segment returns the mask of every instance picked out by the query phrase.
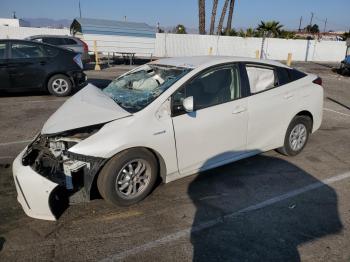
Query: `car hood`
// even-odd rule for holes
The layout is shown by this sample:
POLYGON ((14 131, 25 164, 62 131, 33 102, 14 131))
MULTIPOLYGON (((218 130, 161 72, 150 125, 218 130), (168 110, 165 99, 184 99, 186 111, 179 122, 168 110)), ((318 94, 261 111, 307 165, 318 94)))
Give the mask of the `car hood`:
POLYGON ((88 84, 88 85, 65 102, 47 121, 44 125, 41 132, 43 134, 53 134, 75 129, 105 123, 132 115, 119 106, 115 101, 92 84, 88 84))

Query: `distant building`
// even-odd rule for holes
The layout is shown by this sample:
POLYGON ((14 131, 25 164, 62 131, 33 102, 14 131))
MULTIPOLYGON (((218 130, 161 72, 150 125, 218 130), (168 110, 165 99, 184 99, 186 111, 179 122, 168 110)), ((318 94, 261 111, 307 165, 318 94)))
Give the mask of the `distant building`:
POLYGON ((30 27, 30 23, 24 20, 15 18, 0 18, 0 26, 18 27, 30 27))
POLYGON ((145 23, 129 22, 123 21, 105 20, 99 19, 79 18, 75 18, 72 23, 70 29, 72 35, 87 34, 94 34, 109 35, 124 36, 141 37, 156 38, 156 28, 152 27, 145 23))
POLYGON ((306 39, 314 39, 321 40, 338 41, 342 41, 343 39, 342 34, 345 32, 329 32, 314 34, 306 32, 295 32, 295 36, 299 38, 306 39))

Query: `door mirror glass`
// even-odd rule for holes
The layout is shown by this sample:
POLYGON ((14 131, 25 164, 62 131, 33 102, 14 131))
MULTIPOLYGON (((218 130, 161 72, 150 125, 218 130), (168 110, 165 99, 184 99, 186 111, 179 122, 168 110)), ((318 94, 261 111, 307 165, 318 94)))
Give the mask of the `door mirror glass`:
POLYGON ((192 96, 185 98, 183 101, 183 107, 185 110, 185 111, 189 113, 189 112, 193 112, 194 108, 194 105, 193 96, 192 96))

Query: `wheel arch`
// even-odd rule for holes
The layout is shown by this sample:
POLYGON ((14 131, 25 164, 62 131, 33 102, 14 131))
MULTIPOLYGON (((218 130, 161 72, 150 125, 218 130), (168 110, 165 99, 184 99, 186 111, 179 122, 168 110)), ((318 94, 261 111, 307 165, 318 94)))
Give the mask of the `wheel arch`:
POLYGON ((310 133, 312 133, 313 127, 313 123, 314 119, 312 114, 311 112, 307 110, 302 110, 304 111, 301 111, 294 116, 306 116, 310 118, 311 120, 310 133))
POLYGON ((161 179, 164 184, 165 184, 167 171, 166 166, 164 159, 159 152, 154 149, 148 147, 142 146, 135 146, 137 147, 132 147, 124 149, 118 152, 112 156, 107 159, 106 160, 103 165, 99 168, 98 172, 94 175, 93 180, 90 185, 90 188, 86 188, 87 192, 90 192, 90 197, 96 195, 96 191, 97 192, 99 193, 97 186, 97 182, 98 176, 99 176, 101 171, 108 161, 109 161, 114 157, 119 154, 127 150, 134 149, 145 149, 152 153, 156 159, 158 166, 158 172, 157 176, 161 179))

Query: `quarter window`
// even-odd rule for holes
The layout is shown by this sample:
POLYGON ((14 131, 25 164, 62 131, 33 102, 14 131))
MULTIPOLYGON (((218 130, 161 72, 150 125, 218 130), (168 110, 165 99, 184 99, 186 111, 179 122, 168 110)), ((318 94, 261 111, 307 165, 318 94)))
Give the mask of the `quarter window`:
POLYGON ((264 91, 272 88, 276 86, 276 83, 275 72, 273 69, 262 67, 246 66, 246 69, 248 77, 249 78, 250 90, 252 94, 264 91))
POLYGON ((219 68, 213 69, 205 72, 177 91, 174 94, 172 98, 173 106, 173 113, 178 114, 183 111, 182 104, 183 100, 187 97, 193 96, 194 104, 194 110, 198 110, 212 106, 228 102, 241 97, 239 70, 236 66, 227 66, 219 68))
POLYGON ((11 56, 13 59, 28 58, 36 58, 45 57, 44 52, 38 45, 27 43, 13 43, 11 46, 11 56))

